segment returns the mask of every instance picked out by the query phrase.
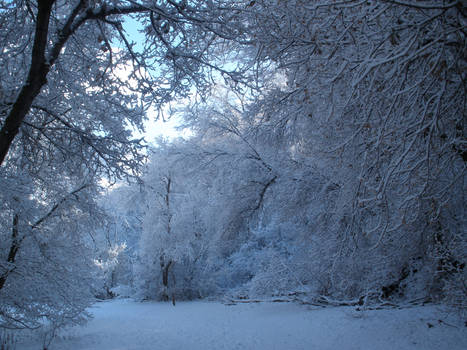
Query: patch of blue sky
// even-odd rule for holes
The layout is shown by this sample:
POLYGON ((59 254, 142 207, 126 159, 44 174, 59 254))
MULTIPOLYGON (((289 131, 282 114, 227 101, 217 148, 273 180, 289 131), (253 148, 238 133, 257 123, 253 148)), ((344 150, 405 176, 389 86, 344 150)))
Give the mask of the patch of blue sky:
MULTIPOLYGON (((148 118, 145 122, 145 132, 141 133, 134 130, 133 131, 135 137, 144 137, 147 143, 154 144, 158 138, 170 139, 174 139, 178 137, 187 137, 188 133, 179 130, 180 120, 175 116, 169 119, 163 120, 157 117, 157 112, 153 110, 148 110, 148 118)), ((142 23, 135 18, 128 16, 122 25, 128 40, 132 44, 135 51, 139 53, 143 51, 146 40, 144 33, 144 27, 142 23)))
POLYGON ((128 15, 123 23, 123 28, 125 32, 130 40, 130 43, 134 43, 134 50, 137 52, 142 52, 144 49, 145 37, 142 32, 144 29, 143 25, 136 19, 128 15))

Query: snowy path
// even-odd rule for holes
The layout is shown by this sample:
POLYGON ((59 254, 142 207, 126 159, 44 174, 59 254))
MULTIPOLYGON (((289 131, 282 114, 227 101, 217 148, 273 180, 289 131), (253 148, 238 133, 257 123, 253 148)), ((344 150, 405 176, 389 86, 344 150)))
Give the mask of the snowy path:
MULTIPOLYGON (((433 306, 399 310, 369 311, 359 312, 349 307, 318 309, 287 303, 240 304, 229 306, 214 302, 179 302, 174 308, 170 303, 135 302, 128 299, 97 303, 91 310, 95 318, 84 327, 76 327, 65 332, 53 342, 50 350, 198 350, 245 349, 266 350, 292 350, 296 349, 337 350, 367 349, 372 350, 437 349, 462 350, 467 349, 467 328, 458 322, 448 325, 450 319, 448 314, 433 306), (445 321, 439 323, 439 318, 445 321), (434 326, 428 328, 428 323, 434 326)), ((17 350, 40 350, 40 344, 18 344, 17 350)))

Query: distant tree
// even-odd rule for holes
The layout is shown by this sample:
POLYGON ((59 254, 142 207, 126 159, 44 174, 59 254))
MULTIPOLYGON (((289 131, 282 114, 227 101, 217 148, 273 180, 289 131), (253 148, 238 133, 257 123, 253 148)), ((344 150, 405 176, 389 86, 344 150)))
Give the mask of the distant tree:
POLYGON ((141 295, 146 298, 159 298, 166 301, 179 297, 183 297, 183 281, 185 273, 181 275, 177 274, 178 265, 186 266, 193 262, 197 253, 195 246, 197 241, 201 240, 202 232, 198 231, 193 205, 188 192, 193 179, 186 175, 191 171, 189 165, 185 162, 181 162, 176 153, 177 149, 161 143, 151 156, 152 163, 148 168, 147 174, 144 178, 146 200, 143 214, 141 239, 139 243, 140 249, 139 254, 140 258, 138 272, 141 295))

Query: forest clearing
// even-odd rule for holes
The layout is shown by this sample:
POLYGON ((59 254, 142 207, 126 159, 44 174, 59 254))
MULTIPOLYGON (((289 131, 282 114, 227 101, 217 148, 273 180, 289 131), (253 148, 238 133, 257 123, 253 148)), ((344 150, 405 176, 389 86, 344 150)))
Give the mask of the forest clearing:
MULTIPOLYGON (((180 302, 174 307, 171 303, 149 302, 137 302, 127 299, 97 303, 90 309, 95 318, 83 327, 77 326, 59 333, 48 349, 55 350, 176 350, 184 349, 197 350, 312 350, 358 349, 399 350, 464 350, 467 343, 467 328, 460 321, 459 316, 443 307, 432 305, 401 309, 366 310, 358 311, 353 307, 332 307, 324 308, 285 302, 238 303, 234 305, 206 301, 180 302)), ((17 347, 18 350, 40 350, 40 340, 30 340, 17 347)))

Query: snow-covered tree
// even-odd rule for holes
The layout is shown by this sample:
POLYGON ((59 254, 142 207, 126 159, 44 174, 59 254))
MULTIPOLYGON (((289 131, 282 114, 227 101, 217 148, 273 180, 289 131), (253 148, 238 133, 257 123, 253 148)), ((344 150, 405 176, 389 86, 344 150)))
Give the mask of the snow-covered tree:
POLYGON ((79 320, 81 313, 91 300, 89 274, 93 259, 89 245, 99 217, 95 199, 98 192, 96 186, 103 177, 110 182, 138 175, 144 160, 142 140, 132 138, 132 129, 141 130, 147 112, 151 106, 161 112, 163 104, 189 93, 193 85, 201 93, 209 83, 209 73, 214 70, 227 79, 240 82, 239 69, 228 70, 220 68, 223 46, 227 40, 234 46, 244 39, 243 25, 236 10, 244 3, 225 1, 117 1, 57 0, 19 1, 0 1, 0 77, 0 196, 1 208, 0 297, 2 325, 10 327, 35 327, 43 317, 58 324, 79 320), (145 41, 140 51, 125 31, 125 21, 131 18, 140 24, 145 41))
POLYGON ((86 182, 86 175, 60 180, 50 177, 48 172, 40 172, 33 178, 23 173, 28 167, 12 167, 10 162, 8 167, 2 167, 1 198, 1 230, 0 257, 1 261, 0 290, 0 326, 10 328, 28 328, 41 326, 44 318, 55 327, 86 320, 86 314, 82 312, 92 302, 95 269, 93 262, 93 250, 92 236, 102 215, 94 200, 96 189, 92 182, 86 182))
POLYGON ((191 170, 187 162, 182 162, 175 152, 177 148, 161 143, 151 157, 152 162, 144 179, 145 183, 145 204, 141 238, 139 244, 140 258, 138 272, 141 296, 145 298, 159 298, 166 300, 170 298, 189 297, 192 293, 190 283, 186 284, 184 280, 192 278, 189 271, 191 263, 196 260, 200 250, 199 243, 204 232, 198 225, 196 211, 189 189, 193 182, 186 173, 191 170))
POLYGON ((99 198, 99 202, 107 216, 107 219, 99 229, 94 238, 97 252, 96 262, 100 269, 101 275, 102 288, 100 296, 106 298, 116 296, 128 296, 132 294, 134 289, 134 268, 137 257, 137 248, 142 230, 143 211, 145 204, 144 192, 141 185, 137 183, 118 186, 114 188, 107 189, 107 193, 99 198))
POLYGON ((443 294, 441 280, 457 280, 458 291, 465 294, 465 272, 463 268, 466 257, 465 220, 461 212, 465 210, 465 76, 466 60, 465 7, 462 2, 405 1, 344 2, 322 1, 256 1, 251 10, 252 35, 257 39, 258 57, 268 63, 272 60, 287 82, 266 95, 254 116, 273 132, 287 134, 297 153, 307 163, 319 169, 329 180, 329 192, 338 197, 336 204, 322 219, 330 220, 333 226, 331 232, 338 247, 329 278, 337 294, 357 296, 361 293, 385 293, 389 287, 404 293, 402 286, 410 277, 420 283, 417 287, 433 297, 443 294), (366 282, 361 279, 370 272, 371 276, 366 282), (413 276, 415 269, 423 278, 413 276))
POLYGON ((237 275, 236 282, 250 281, 250 291, 264 293, 306 290, 323 300, 344 299, 354 303, 395 297, 422 298, 447 298, 465 306, 466 251, 465 190, 465 82, 466 60, 465 7, 462 2, 400 1, 289 1, 260 0, 250 2, 242 13, 253 43, 252 55, 257 59, 255 74, 262 89, 248 92, 239 97, 208 100, 209 105, 195 105, 184 117, 194 132, 190 157, 205 165, 196 172, 207 194, 203 203, 211 243, 206 265, 229 276, 237 275))

